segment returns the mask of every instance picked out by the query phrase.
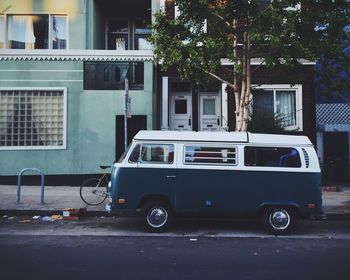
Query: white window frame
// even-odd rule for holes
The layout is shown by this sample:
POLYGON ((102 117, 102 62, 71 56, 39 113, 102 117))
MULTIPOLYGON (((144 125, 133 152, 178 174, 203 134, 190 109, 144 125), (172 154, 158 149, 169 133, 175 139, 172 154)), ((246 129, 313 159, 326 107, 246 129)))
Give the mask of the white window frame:
POLYGON ((0 146, 0 151, 4 151, 35 150, 66 150, 67 148, 67 88, 65 87, 0 87, 0 91, 56 91, 63 91, 63 145, 59 146, 0 146))
MULTIPOLYGON (((274 92, 274 113, 276 113, 276 96, 275 91, 294 90, 295 90, 295 103, 296 109, 295 107, 296 113, 296 125, 294 126, 290 126, 283 128, 287 131, 297 130, 298 131, 303 131, 303 115, 302 94, 302 85, 300 84, 290 85, 292 84, 263 84, 259 85, 254 85, 252 86, 252 90, 260 89, 265 90, 273 90, 274 92)), ((251 94, 251 100, 250 104, 252 105, 252 102, 254 102, 253 98, 253 94, 251 94)), ((250 109, 252 110, 252 106, 250 109)))
POLYGON ((47 51, 48 50, 53 50, 55 51, 60 49, 53 49, 52 46, 53 45, 52 40, 52 17, 55 16, 64 16, 66 17, 67 35, 66 50, 70 49, 69 48, 69 15, 64 13, 3 13, 5 14, 0 14, 0 17, 4 15, 4 28, 5 26, 4 35, 4 45, 3 49, 11 49, 9 48, 8 47, 8 17, 11 16, 29 16, 42 15, 46 15, 50 18, 47 20, 49 21, 48 26, 48 38, 49 42, 47 51))

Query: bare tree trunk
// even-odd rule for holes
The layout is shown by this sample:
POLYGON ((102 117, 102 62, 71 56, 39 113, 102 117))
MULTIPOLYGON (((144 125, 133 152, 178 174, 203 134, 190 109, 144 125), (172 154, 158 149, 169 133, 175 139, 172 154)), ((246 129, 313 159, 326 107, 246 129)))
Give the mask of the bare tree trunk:
POLYGON ((246 34, 245 45, 246 43, 246 49, 245 58, 246 64, 245 62, 246 72, 246 89, 244 97, 244 102, 243 107, 244 105, 243 114, 243 123, 241 131, 247 131, 248 127, 249 113, 249 104, 251 93, 251 71, 250 64, 251 66, 250 51, 250 39, 249 34, 246 34))
MULTIPOLYGON (((235 114, 236 124, 235 128, 236 132, 239 125, 238 121, 240 118, 240 105, 239 107, 240 101, 240 93, 238 83, 238 79, 236 73, 236 69, 233 70, 235 70, 234 79, 234 88, 233 88, 235 99, 235 114)), ((237 59, 238 59, 238 53, 237 49, 238 43, 238 39, 235 33, 234 37, 234 41, 233 45, 234 49, 234 58, 237 59)), ((233 28, 236 29, 237 25, 237 20, 234 20, 233 23, 233 28)))

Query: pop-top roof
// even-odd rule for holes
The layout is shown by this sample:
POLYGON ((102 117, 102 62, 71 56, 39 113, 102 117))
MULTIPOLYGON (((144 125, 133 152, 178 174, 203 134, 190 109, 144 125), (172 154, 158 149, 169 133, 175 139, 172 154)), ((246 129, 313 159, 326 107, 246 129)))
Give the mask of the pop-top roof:
POLYGON ((312 145, 309 139, 305 136, 278 135, 264 134, 259 134, 243 132, 204 132, 182 131, 151 131, 144 130, 138 132, 134 138, 135 140, 168 141, 192 141, 199 142, 225 142, 248 143, 255 143, 261 145, 265 144, 300 145, 312 145))

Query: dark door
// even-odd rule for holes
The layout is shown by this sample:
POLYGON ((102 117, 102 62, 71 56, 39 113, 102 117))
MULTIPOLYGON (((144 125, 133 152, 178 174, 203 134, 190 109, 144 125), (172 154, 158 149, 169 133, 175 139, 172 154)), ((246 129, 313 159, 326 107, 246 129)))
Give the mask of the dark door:
POLYGON ((331 183, 342 182, 346 181, 349 176, 349 161, 348 154, 349 156, 348 143, 348 132, 325 132, 323 136, 324 148, 324 170, 326 179, 331 183))
MULTIPOLYGON (((128 124, 127 122, 128 130, 128 144, 132 141, 133 137, 141 130, 146 130, 147 128, 147 116, 145 115, 135 115, 130 118, 128 118, 128 124)), ((114 159, 118 160, 123 153, 124 151, 124 115, 117 115, 116 118, 116 158, 114 159)))

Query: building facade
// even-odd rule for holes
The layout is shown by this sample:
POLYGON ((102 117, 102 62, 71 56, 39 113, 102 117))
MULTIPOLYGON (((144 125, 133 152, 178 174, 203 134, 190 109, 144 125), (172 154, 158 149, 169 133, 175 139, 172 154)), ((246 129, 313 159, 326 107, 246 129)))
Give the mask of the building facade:
MULTIPOLYGON (((149 26, 154 12, 167 8, 167 0, 130 0, 126 1, 98 0, 2 0, 0 4, 0 176, 16 176, 23 168, 32 167, 38 168, 48 175, 78 175, 100 173, 98 165, 109 165, 121 155, 124 149, 124 132, 125 78, 129 80, 129 92, 131 99, 131 116, 128 120, 128 140, 140 129, 158 129, 206 131, 232 130, 234 123, 234 99, 223 83, 208 89, 197 88, 191 81, 181 81, 175 71, 162 72, 154 62, 152 48, 146 39, 151 33, 149 26)), ((253 112, 263 111, 271 114, 282 113, 287 116, 285 125, 290 133, 307 134, 315 143, 315 106, 313 84, 313 64, 306 63, 298 81, 292 82, 279 73, 271 73, 262 67, 252 81, 263 94, 253 95, 253 112)))

